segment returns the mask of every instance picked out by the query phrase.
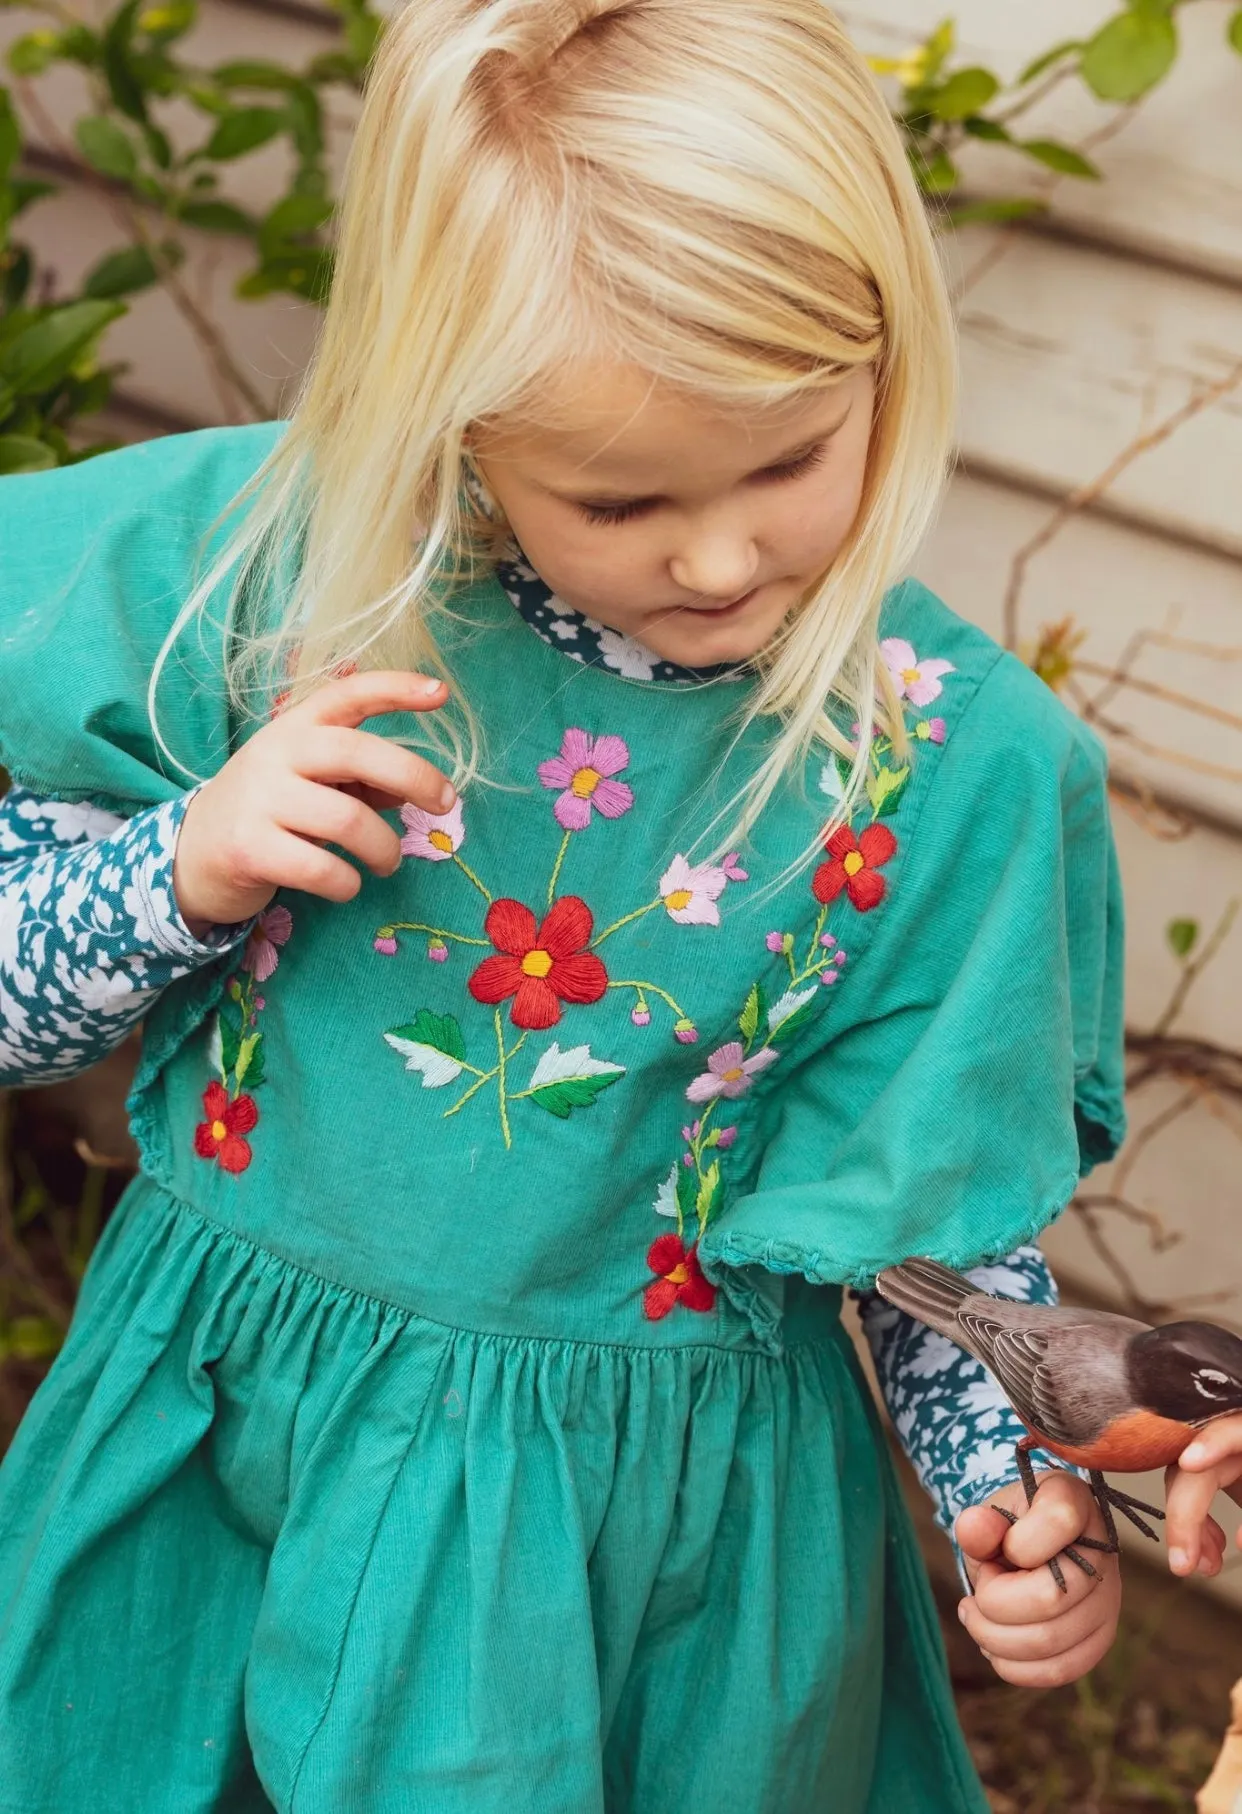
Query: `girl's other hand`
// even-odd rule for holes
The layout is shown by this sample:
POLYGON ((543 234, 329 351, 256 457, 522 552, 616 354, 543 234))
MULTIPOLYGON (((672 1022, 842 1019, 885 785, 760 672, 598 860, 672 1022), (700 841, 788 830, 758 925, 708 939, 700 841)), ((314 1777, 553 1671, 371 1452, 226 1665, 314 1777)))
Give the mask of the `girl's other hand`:
POLYGON ((343 903, 355 897, 362 886, 359 870, 322 847, 330 842, 350 852, 377 875, 392 875, 401 861, 400 836, 378 814, 409 801, 436 815, 449 811, 457 796, 450 782, 426 760, 381 736, 356 728, 364 719, 391 711, 433 711, 448 698, 444 683, 414 673, 389 671, 357 674, 333 680, 259 730, 192 799, 183 820, 174 865, 174 892, 184 920, 196 935, 209 926, 242 922, 263 910, 278 888, 291 888, 343 903))
MULTIPOLYGON (((1178 1576, 1198 1572, 1212 1577, 1220 1572, 1228 1539, 1208 1511, 1216 1492, 1223 1491, 1242 1505, 1242 1413, 1218 1417, 1200 1429, 1177 1463, 1166 1469, 1166 1526, 1169 1567, 1178 1576)), ((1242 1546, 1242 1530, 1238 1532, 1238 1542, 1242 1546)))
POLYGON ((1106 1534, 1098 1508, 1085 1480, 1060 1470, 1043 1475, 1030 1508, 1019 1482, 960 1514, 954 1529, 975 1595, 959 1602, 959 1617, 1003 1681, 1040 1690, 1074 1681, 1096 1666, 1115 1638, 1120 1609, 1121 1583, 1117 1556, 1093 1550, 1084 1553, 1100 1577, 1095 1580, 1063 1557, 1061 1563, 1067 1591, 1059 1589, 1046 1563, 1083 1533, 1103 1540, 1106 1534), (1013 1526, 991 1508, 999 1506, 1019 1515, 1013 1526))

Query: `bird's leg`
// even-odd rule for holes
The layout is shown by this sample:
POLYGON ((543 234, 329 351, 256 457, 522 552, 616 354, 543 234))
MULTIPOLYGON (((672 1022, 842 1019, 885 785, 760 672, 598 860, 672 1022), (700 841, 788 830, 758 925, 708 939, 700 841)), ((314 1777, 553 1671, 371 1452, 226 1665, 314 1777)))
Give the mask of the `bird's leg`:
MULTIPOLYGON (((1016 1462, 1028 1505, 1034 1501, 1037 1489, 1037 1484, 1029 1453, 1030 1448, 1037 1445, 1035 1439, 1029 1436, 1020 1440, 1015 1449, 1016 1462)), ((1067 1546, 1062 1553, 1085 1573, 1096 1579, 1100 1578, 1097 1570, 1075 1547, 1067 1546)), ((1048 1567, 1061 1591, 1068 1592, 1065 1578, 1057 1557, 1048 1560, 1048 1567)), ((1002 1513, 1013 1522, 1012 1514, 1002 1513)), ((1078 1542, 1091 1543, 1086 1538, 1078 1542)))
POLYGON ((1109 1485, 1098 1471, 1093 1471, 1091 1475, 1092 1487, 1106 1524, 1115 1540, 1115 1526, 1108 1508, 1113 1506, 1145 1535, 1154 1541, 1158 1541, 1157 1535, 1138 1513, 1144 1512, 1158 1520, 1163 1520, 1166 1515, 1165 1511, 1109 1485))

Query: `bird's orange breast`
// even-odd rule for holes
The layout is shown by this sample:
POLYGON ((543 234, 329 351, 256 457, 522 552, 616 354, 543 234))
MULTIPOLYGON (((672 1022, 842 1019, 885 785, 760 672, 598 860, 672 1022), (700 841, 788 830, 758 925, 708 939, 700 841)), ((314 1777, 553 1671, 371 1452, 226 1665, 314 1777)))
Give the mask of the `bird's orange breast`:
POLYGON ((1090 1469, 1139 1472, 1168 1465, 1176 1461, 1195 1433, 1191 1425, 1144 1410, 1136 1410, 1111 1421, 1098 1436, 1086 1445, 1064 1445, 1048 1439, 1030 1426, 1040 1445, 1068 1462, 1090 1469))

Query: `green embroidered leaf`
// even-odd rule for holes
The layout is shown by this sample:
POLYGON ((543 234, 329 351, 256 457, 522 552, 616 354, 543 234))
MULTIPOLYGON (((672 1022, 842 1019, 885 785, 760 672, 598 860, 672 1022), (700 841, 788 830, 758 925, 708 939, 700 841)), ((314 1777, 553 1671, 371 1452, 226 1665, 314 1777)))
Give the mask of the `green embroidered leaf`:
MULTIPOLYGON (((406 1071, 422 1073, 424 1089, 442 1088, 460 1075, 463 1065, 456 1057, 448 1054, 439 1046, 429 1042, 425 1035, 425 1021, 437 1022, 439 1018, 424 1010, 414 1022, 384 1033, 384 1040, 406 1059, 406 1071)), ((460 1030, 452 1017, 445 1017, 456 1030, 460 1042, 460 1030)))
POLYGON ((1170 923, 1166 929, 1166 937, 1171 949, 1178 958, 1184 960, 1189 956, 1197 941, 1199 932, 1198 922, 1188 919, 1179 919, 1170 923))
POLYGON ((739 1029, 747 1047, 754 1038, 765 1011, 765 1001, 763 989, 757 981, 750 992, 739 1020, 739 1029))
POLYGON ((242 1033, 242 1015, 236 1007, 227 1003, 222 1003, 218 1013, 221 1041, 221 1062, 222 1074, 226 1079, 233 1073, 238 1060, 242 1033))
POLYGON ((770 1047, 779 1047, 788 1043, 802 1030, 812 1017, 814 1010, 812 1005, 819 993, 817 986, 801 991, 788 991, 769 1009, 767 1043, 770 1047))
POLYGON ((866 785, 867 794, 877 818, 891 815, 896 809, 909 778, 910 771, 908 766, 896 771, 882 765, 877 774, 869 776, 866 785))
POLYGON ((393 1030, 402 1036, 417 1043, 424 1044, 454 1061, 465 1061, 467 1054, 463 1033, 456 1018, 448 1014, 441 1016, 424 1007, 416 1012, 413 1020, 407 1027, 393 1030))
POLYGON ((654 1206, 656 1214, 674 1219, 678 1218, 678 1165, 674 1162, 666 1179, 659 1185, 654 1206))
MULTIPOLYGON (((255 1077, 253 1062, 263 1037, 261 1033, 255 1032, 241 1039, 235 1069, 236 1082, 240 1088, 249 1077, 252 1087, 259 1080, 255 1077)), ((261 1074, 262 1062, 260 1057, 259 1068, 261 1074)))
POLYGON ((696 1214, 696 1196, 698 1189, 698 1178, 695 1169, 683 1166, 677 1169, 677 1200, 683 1222, 691 1220, 696 1214))
POLYGON ((703 1176, 698 1190, 695 1207, 695 1211, 700 1227, 704 1226, 710 1217, 714 1204, 719 1184, 720 1174, 719 1162, 714 1160, 703 1176))
POLYGON ((540 1058, 524 1096, 559 1118, 567 1119, 573 1109, 592 1105, 600 1094, 624 1075, 624 1067, 592 1058, 588 1046, 582 1046, 563 1052, 554 1041, 540 1058))

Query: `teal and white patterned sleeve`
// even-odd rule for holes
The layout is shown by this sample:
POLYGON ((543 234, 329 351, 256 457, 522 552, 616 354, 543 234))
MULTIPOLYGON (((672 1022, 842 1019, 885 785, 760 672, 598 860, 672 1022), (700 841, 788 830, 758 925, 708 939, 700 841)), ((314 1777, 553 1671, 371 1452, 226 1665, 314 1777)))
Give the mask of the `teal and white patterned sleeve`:
POLYGON ((201 941, 188 930, 177 908, 171 880, 176 842, 191 793, 123 819, 92 806, 49 800, 15 786, 0 801, 0 1087, 45 1083, 78 1074, 119 1045, 165 988, 245 941, 250 925, 214 928, 201 941))

